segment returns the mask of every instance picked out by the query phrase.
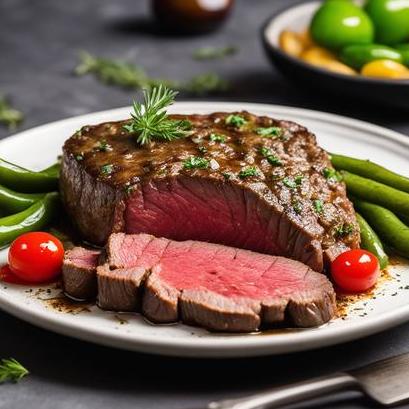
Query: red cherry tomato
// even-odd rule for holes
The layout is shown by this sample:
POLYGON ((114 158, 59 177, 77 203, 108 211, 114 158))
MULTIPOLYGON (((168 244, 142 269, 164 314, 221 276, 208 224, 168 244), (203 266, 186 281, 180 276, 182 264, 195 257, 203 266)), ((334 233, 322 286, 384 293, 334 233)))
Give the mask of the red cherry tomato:
POLYGON ((64 249, 62 244, 59 239, 48 233, 42 232, 30 232, 20 236, 11 244, 8 257, 9 265, 11 270, 16 276, 25 281, 33 283, 41 283, 53 280, 60 274, 64 253, 64 249))
POLYGON ((378 259, 371 253, 365 250, 359 249, 347 251, 341 254, 332 262, 331 269, 332 276, 336 284, 341 288, 347 291, 354 292, 362 292, 372 287, 376 282, 380 274, 380 269, 378 259))

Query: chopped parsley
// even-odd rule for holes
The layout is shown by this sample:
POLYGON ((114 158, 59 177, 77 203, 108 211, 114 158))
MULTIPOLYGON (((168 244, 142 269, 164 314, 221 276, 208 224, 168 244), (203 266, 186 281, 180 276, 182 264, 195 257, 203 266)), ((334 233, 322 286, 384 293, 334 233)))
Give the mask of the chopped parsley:
POLYGON ((294 210, 297 214, 300 214, 302 211, 302 203, 300 201, 296 200, 294 202, 293 200, 292 206, 294 210))
POLYGON ((317 199, 318 200, 314 200, 313 203, 314 211, 315 209, 316 213, 321 214, 323 211, 323 202, 321 200, 317 199))
POLYGON ((335 228, 334 235, 336 237, 344 237, 350 234, 354 231, 354 228, 352 224, 345 224, 338 226, 335 228))
POLYGON ((224 172, 222 174, 225 179, 228 180, 230 179, 232 175, 230 173, 224 172))
POLYGON ((78 161, 82 161, 84 158, 85 157, 81 154, 79 154, 75 156, 75 159, 78 161))
POLYGON ((126 194, 130 195, 128 194, 130 194, 135 190, 135 186, 133 185, 129 185, 125 187, 125 190, 126 194))
POLYGON ((207 148, 205 146, 201 145, 199 146, 198 147, 199 152, 203 154, 207 153, 207 148))
POLYGON ((223 135, 215 133, 211 133, 210 136, 210 140, 214 142, 218 142, 223 143, 226 141, 226 137, 223 135))
POLYGON ((247 120, 243 117, 239 115, 236 115, 232 114, 228 116, 227 116, 225 120, 225 122, 227 125, 231 125, 237 128, 239 128, 246 124, 247 122, 247 120))
POLYGON ((334 169, 332 168, 324 168, 322 171, 323 176, 328 180, 338 182, 336 181, 341 181, 342 179, 341 175, 334 169))
POLYGON ((279 157, 274 154, 273 153, 271 150, 265 147, 260 148, 260 152, 267 160, 271 165, 276 166, 281 166, 282 164, 282 163, 279 157))
POLYGON ((283 180, 283 184, 288 187, 292 189, 295 189, 296 187, 301 185, 303 178, 302 174, 301 176, 297 176, 293 179, 286 177, 283 180))
POLYGON ((241 179, 245 179, 245 178, 254 176, 258 176, 258 171, 256 167, 249 167, 245 169, 243 169, 241 170, 238 175, 241 179))
POLYGON ((256 129, 256 133, 264 137, 273 138, 281 136, 282 130, 280 127, 261 127, 256 129))
POLYGON ((104 152, 112 151, 112 146, 108 144, 106 140, 103 140, 99 142, 97 147, 96 148, 97 151, 104 152))
POLYGON ((108 175, 112 174, 113 170, 114 170, 114 166, 111 164, 106 164, 101 167, 100 171, 102 175, 108 175))
POLYGON ((186 169, 204 169, 208 168, 209 164, 208 160, 204 158, 196 157, 193 156, 183 162, 183 167, 186 169))

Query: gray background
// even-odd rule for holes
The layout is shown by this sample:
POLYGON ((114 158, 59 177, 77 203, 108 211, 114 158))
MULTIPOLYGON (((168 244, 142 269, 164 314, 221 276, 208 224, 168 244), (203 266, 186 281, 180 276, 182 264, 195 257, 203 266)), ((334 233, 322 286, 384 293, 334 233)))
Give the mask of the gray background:
MULTIPOLYGON (((232 90, 206 99, 277 103, 338 113, 370 121, 409 134, 409 118, 403 112, 338 98, 297 90, 270 67, 260 46, 259 28, 268 15, 290 3, 284 0, 238 0, 232 17, 220 31, 204 36, 181 38, 158 35, 149 21, 149 3, 141 0, 0 0, 0 92, 11 96, 14 105, 25 113, 26 120, 19 130, 78 114, 128 105, 136 93, 102 85, 91 77, 76 78, 71 75, 80 48, 103 56, 124 58, 142 65, 152 75, 183 80, 200 72, 215 71, 232 81, 232 90), (204 62, 193 61, 189 56, 200 45, 238 45, 240 54, 222 61, 204 62)), ((4 313, 0 313, 0 357, 16 357, 30 369, 31 375, 19 384, 0 386, 0 408, 17 409, 30 407, 55 409, 110 408, 178 409, 197 408, 212 399, 236 396, 283 383, 354 367, 409 350, 409 324, 359 341, 321 350, 286 356, 236 360, 187 360, 150 356, 104 348, 53 334, 27 324, 4 313)), ((301 407, 330 408, 370 408, 372 403, 354 394, 345 394, 329 399, 316 401, 301 407)), ((0 137, 7 137, 10 131, 0 126, 0 137)))

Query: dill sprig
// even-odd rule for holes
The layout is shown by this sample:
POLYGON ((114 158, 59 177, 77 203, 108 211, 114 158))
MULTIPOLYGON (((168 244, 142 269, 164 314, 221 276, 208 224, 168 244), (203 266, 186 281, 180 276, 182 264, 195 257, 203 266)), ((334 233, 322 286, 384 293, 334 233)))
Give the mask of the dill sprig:
POLYGON ((11 107, 10 104, 4 96, 2 98, 0 95, 0 122, 3 123, 9 127, 9 129, 15 129, 19 123, 21 123, 23 119, 23 114, 19 111, 11 107))
POLYGON ((193 58, 197 60, 211 60, 224 58, 224 57, 233 55, 237 53, 237 48, 233 46, 216 47, 210 46, 202 47, 195 50, 193 54, 193 58))
POLYGON ((7 381, 17 382, 27 375, 30 372, 25 368, 15 359, 11 358, 12 359, 2 359, 0 363, 0 383, 7 381))
POLYGON ((170 88, 188 92, 188 93, 201 95, 225 90, 228 86, 227 82, 219 77, 217 74, 211 73, 200 74, 187 81, 180 81, 157 78, 150 77, 141 67, 131 63, 120 60, 96 57, 87 52, 80 52, 80 63, 74 68, 74 73, 80 76, 88 74, 93 74, 102 82, 106 84, 119 86, 131 89, 149 89, 160 85, 164 85, 170 88))
POLYGON ((142 145, 149 143, 154 139, 166 141, 170 141, 187 135, 191 127, 191 123, 187 120, 175 120, 169 119, 166 110, 167 107, 173 104, 177 91, 172 90, 161 84, 157 87, 152 88, 148 90, 144 88, 144 103, 134 101, 133 106, 134 112, 131 113, 132 119, 131 124, 123 126, 127 131, 137 136, 137 142, 142 145))

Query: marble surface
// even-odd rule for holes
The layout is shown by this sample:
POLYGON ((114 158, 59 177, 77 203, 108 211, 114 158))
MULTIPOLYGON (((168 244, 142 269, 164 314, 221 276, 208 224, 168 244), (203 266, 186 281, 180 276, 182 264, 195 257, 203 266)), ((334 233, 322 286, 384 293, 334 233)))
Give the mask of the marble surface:
MULTIPOLYGON (((222 29, 209 35, 192 37, 165 36, 159 33, 149 19, 149 3, 141 0, 36 0, 0 0, 0 92, 10 96, 14 105, 25 113, 25 120, 19 130, 78 114, 128 105, 137 93, 103 85, 90 76, 77 78, 71 74, 80 50, 87 50, 98 55, 127 59, 141 65, 152 75, 175 79, 184 79, 201 72, 216 71, 231 82, 232 90, 205 99, 274 103, 328 111, 370 121, 409 135, 409 119, 406 113, 318 93, 311 94, 296 88, 271 68, 260 45, 260 27, 270 14, 291 2, 287 0, 238 0, 232 17, 222 29), (206 45, 235 45, 240 49, 237 55, 221 61, 199 62, 190 58, 193 50, 206 45)), ((0 313, 0 357, 16 357, 28 367, 32 374, 19 384, 5 384, 0 387, 0 409, 36 408, 55 409, 128 409, 201 409, 210 400, 239 396, 288 382, 356 367, 378 359, 409 351, 409 324, 352 343, 305 353, 266 358, 227 360, 190 360, 149 356, 101 347, 67 338, 36 328, 4 313, 0 313)), ((375 405, 356 393, 346 393, 296 406, 300 408, 331 408, 335 409, 370 408, 375 405)), ((0 126, 0 137, 7 137, 11 132, 0 126)), ((180 99, 194 98, 182 94, 180 99)))

